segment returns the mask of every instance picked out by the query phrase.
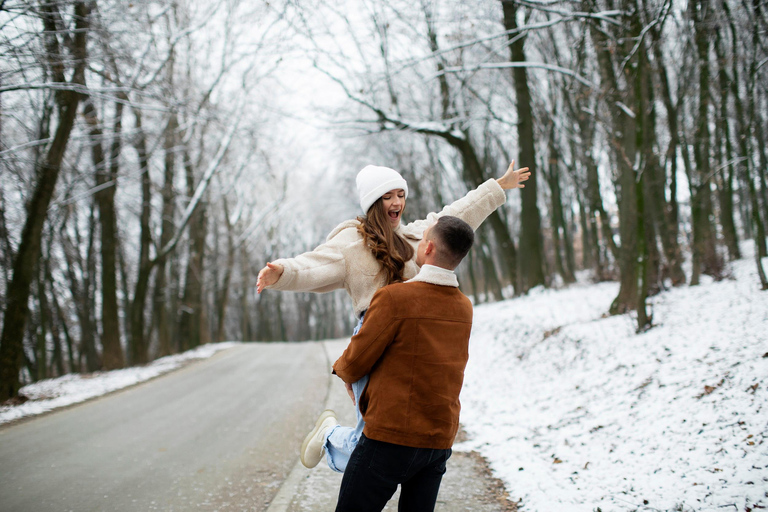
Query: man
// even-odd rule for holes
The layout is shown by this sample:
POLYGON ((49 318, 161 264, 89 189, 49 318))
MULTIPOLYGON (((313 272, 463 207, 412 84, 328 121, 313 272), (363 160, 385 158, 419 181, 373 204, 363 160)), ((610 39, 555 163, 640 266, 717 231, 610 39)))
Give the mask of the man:
POLYGON ((470 226, 456 217, 444 216, 426 230, 417 250, 417 262, 421 267, 419 274, 409 281, 384 287, 375 294, 359 332, 332 368, 348 384, 370 374, 370 380, 361 397, 359 407, 365 421, 363 433, 348 463, 340 489, 337 511, 381 511, 401 484, 399 511, 433 511, 439 488, 459 425, 459 397, 468 356, 468 345, 472 321, 472 304, 460 291, 454 270, 471 248, 475 234, 470 226))

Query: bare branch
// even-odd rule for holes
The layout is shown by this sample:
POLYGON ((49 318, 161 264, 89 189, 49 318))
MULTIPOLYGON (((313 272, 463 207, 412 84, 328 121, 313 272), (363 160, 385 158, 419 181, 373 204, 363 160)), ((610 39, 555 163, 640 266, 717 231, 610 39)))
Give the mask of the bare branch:
POLYGON ((182 217, 182 221, 173 238, 163 247, 159 250, 155 259, 158 260, 164 258, 173 251, 181 239, 183 232, 190 221, 202 198, 207 189, 210 182, 217 171, 230 146, 243 115, 243 101, 242 96, 235 109, 238 114, 236 118, 223 138, 218 151, 211 162, 202 179, 198 185, 182 217))
POLYGON ((534 68, 557 72, 571 77, 588 87, 597 88, 596 84, 584 77, 569 69, 558 66, 543 63, 527 62, 507 62, 503 63, 496 63, 478 64, 473 66, 455 67, 446 68, 443 72, 436 74, 428 79, 434 79, 446 73, 474 72, 480 69, 490 69, 527 68, 534 68))

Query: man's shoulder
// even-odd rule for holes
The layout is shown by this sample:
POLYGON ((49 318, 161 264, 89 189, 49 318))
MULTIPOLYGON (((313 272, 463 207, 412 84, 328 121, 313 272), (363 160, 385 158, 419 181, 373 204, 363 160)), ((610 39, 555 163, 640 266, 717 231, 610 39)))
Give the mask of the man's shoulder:
POLYGON ((409 297, 414 297, 428 295, 434 295, 453 300, 460 301, 472 308, 471 300, 460 291, 459 287, 449 286, 444 286, 422 281, 407 281, 409 282, 394 283, 381 288, 377 293, 386 293, 398 302, 402 300, 408 300, 409 297))

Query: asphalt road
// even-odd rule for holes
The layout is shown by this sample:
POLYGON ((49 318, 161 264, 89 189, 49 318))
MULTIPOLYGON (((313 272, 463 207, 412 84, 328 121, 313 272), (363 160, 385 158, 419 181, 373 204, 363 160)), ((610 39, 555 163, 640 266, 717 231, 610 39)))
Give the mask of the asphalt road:
MULTIPOLYGON (((341 353, 348 340, 319 343, 242 344, 148 382, 98 399, 0 429, 0 512, 177 511, 204 511, 331 512, 334 508, 341 476, 322 465, 309 471, 298 463, 298 447, 320 411, 329 406, 337 410, 342 421, 350 422, 355 414, 340 380, 329 374, 330 363, 341 353)), ((484 512, 513 510, 498 481, 491 477, 481 458, 474 454, 453 453, 441 490, 436 511, 465 511, 484 512)), ((396 499, 385 509, 396 511, 396 499)))
POLYGON ((244 344, 151 381, 93 401, 0 429, 0 510, 11 512, 114 511, 265 510, 297 460, 297 448, 326 396, 329 380, 327 359, 322 343, 262 344, 244 344))

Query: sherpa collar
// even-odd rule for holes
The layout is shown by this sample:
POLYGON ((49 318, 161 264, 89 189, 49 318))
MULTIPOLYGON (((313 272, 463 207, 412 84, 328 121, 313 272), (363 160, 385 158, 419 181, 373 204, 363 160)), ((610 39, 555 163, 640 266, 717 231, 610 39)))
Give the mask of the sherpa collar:
POLYGON ((421 268, 418 274, 407 282, 425 282, 436 285, 445 286, 457 287, 459 286, 456 274, 451 270, 431 265, 425 264, 421 268))

